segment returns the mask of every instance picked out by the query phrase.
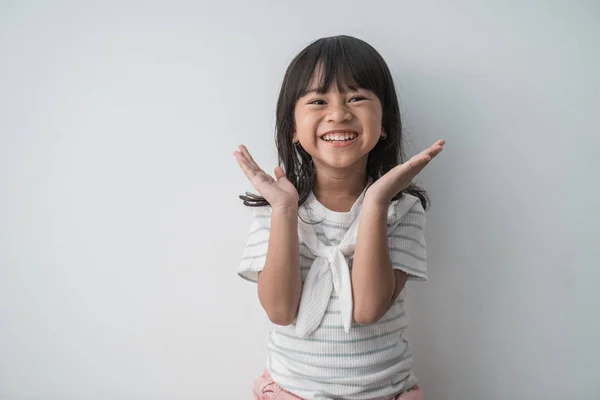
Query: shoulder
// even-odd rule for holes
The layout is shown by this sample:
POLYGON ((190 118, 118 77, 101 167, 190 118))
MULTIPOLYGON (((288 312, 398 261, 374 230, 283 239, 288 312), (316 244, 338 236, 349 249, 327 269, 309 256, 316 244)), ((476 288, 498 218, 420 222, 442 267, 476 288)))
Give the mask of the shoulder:
POLYGON ((272 210, 270 206, 261 206, 259 207, 251 207, 252 216, 253 224, 263 226, 270 227, 271 214, 272 210))
POLYGON ((257 207, 251 207, 253 216, 256 217, 271 217, 272 210, 271 206, 259 206, 257 207))
POLYGON ((388 211, 387 222, 388 226, 393 227, 397 225, 409 215, 414 219, 425 221, 425 211, 419 198, 413 195, 407 194, 405 193, 398 199, 391 202, 388 211))

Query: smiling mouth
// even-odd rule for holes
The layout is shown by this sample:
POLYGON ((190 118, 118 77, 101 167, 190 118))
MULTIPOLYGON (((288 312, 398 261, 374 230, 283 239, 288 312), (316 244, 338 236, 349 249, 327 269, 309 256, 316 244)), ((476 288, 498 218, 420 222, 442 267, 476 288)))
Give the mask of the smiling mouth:
POLYGON ((342 133, 329 133, 322 136, 321 139, 327 142, 335 142, 333 143, 342 142, 348 142, 354 140, 358 135, 354 132, 346 132, 342 133))

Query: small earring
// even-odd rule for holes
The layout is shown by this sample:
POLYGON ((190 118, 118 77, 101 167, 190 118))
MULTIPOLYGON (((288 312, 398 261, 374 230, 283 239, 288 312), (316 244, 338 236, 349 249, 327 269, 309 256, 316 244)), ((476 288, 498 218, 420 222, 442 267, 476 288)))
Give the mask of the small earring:
POLYGON ((381 140, 385 140, 387 137, 387 133, 384 131, 382 131, 382 133, 380 137, 381 140))

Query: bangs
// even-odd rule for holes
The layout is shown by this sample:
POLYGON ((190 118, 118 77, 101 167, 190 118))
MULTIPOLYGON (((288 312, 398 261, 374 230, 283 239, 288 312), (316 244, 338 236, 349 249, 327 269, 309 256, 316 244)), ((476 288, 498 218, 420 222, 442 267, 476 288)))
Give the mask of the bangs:
POLYGON ((365 42, 357 39, 343 36, 320 39, 307 49, 305 53, 300 55, 294 68, 292 74, 298 77, 295 83, 294 91, 297 99, 305 95, 309 90, 316 89, 319 94, 327 93, 334 81, 339 91, 343 93, 349 90, 356 90, 360 88, 372 91, 383 101, 385 96, 384 89, 386 84, 387 68, 380 56, 375 49, 365 42))

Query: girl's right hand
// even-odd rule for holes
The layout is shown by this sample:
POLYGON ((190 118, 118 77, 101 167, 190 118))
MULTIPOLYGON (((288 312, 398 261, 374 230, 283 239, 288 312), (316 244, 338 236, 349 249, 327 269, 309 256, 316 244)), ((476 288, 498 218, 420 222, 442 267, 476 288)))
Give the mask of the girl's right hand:
POLYGON ((299 196, 297 190, 287 178, 282 168, 276 167, 274 171, 275 179, 263 171, 256 163, 244 145, 239 145, 239 151, 233 152, 238 163, 259 194, 267 200, 273 209, 292 210, 297 210, 298 206, 299 196))

